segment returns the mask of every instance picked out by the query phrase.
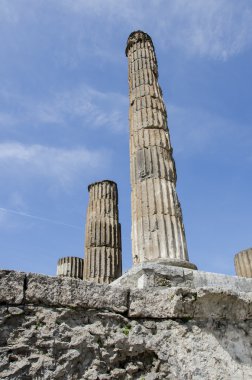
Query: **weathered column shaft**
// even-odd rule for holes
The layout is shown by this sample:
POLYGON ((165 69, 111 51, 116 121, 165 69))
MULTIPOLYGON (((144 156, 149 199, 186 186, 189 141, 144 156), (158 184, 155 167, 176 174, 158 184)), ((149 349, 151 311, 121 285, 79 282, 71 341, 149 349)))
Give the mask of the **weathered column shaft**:
POLYGON ((245 250, 240 252, 236 254, 234 260, 236 273, 238 276, 252 278, 252 248, 245 250))
POLYGON ((141 262, 158 259, 179 261, 188 261, 187 247, 181 209, 176 190, 176 171, 167 124, 167 113, 162 97, 162 92, 158 82, 158 67, 154 47, 151 39, 146 33, 140 31, 131 33, 128 39, 126 53, 128 61, 130 106, 129 110, 130 132, 130 159, 131 181, 132 225, 132 248, 133 260, 135 264, 141 262))
POLYGON ((63 257, 65 258, 61 258, 58 260, 57 269, 57 275, 60 276, 78 278, 83 279, 83 259, 78 257, 63 257))
POLYGON ((118 198, 117 185, 111 181, 103 181, 89 185, 89 201, 87 213, 86 229, 85 252, 84 279, 90 281, 101 283, 109 283, 121 276, 122 267, 121 252, 121 228, 119 223, 118 210, 118 198))

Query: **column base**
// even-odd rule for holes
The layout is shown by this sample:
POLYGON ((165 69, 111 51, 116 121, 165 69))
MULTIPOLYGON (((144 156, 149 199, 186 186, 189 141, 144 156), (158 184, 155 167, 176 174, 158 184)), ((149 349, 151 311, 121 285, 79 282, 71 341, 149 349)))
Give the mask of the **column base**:
POLYGON ((153 259, 155 260, 150 260, 134 265, 136 266, 140 264, 148 264, 148 263, 152 264, 156 264, 172 266, 186 268, 196 270, 198 269, 196 265, 190 262, 185 260, 173 259, 153 259))
POLYGON ((175 287, 192 289, 207 288, 216 288, 218 292, 220 289, 234 292, 251 293, 252 285, 252 278, 247 278, 228 275, 216 273, 212 273, 186 268, 154 262, 145 262, 135 266, 109 285, 117 287, 120 286, 132 289, 157 288, 166 288, 175 287))
POLYGON ((125 286, 131 288, 141 288, 165 286, 166 287, 180 286, 191 287, 191 283, 194 277, 198 272, 195 265, 186 261, 167 259, 169 260, 157 259, 159 260, 146 261, 133 266, 130 270, 125 273, 119 278, 111 283, 112 286, 125 286))

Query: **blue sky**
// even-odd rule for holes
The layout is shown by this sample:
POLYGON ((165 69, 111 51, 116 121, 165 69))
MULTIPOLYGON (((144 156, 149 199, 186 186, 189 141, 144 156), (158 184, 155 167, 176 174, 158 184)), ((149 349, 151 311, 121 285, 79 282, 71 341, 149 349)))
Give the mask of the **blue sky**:
POLYGON ((168 121, 178 174, 177 188, 183 211, 190 261, 198 265, 200 270, 234 274, 233 257, 235 253, 252 245, 251 217, 252 213, 251 191, 252 185, 252 112, 251 108, 252 88, 252 2, 248 0, 144 0, 42 0, 0 0, 0 181, 0 268, 55 274, 57 259, 63 256, 83 256, 85 215, 88 199, 87 185, 95 180, 112 179, 118 183, 120 215, 123 234, 123 265, 125 270, 131 267, 129 158, 127 60, 124 53, 127 37, 134 30, 142 29, 152 37, 156 50, 159 66, 159 81, 163 91, 168 113, 168 121))

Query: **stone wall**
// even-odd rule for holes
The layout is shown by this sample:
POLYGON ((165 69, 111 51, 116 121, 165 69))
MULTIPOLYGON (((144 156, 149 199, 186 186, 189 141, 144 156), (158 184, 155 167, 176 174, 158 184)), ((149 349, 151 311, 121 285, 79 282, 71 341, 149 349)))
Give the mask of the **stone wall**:
POLYGON ((0 271, 0 343, 0 379, 70 379, 97 379, 101 380, 114 379, 137 379, 141 380, 162 379, 175 380, 204 379, 252 379, 252 358, 251 354, 252 336, 252 292, 236 292, 229 289, 205 287, 197 288, 157 286, 152 288, 132 289, 120 286, 100 285, 70 278, 52 277, 8 271, 0 271))

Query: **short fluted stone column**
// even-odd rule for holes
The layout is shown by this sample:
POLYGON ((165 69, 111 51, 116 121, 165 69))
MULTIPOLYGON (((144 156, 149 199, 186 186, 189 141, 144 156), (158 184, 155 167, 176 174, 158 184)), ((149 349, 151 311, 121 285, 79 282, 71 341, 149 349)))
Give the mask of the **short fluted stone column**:
POLYGON ((58 260, 57 269, 57 276, 60 276, 78 278, 83 279, 83 267, 84 261, 82 258, 76 257, 63 257, 58 260))
POLYGON ((129 91, 130 103, 129 113, 130 129, 130 160, 131 182, 132 228, 132 252, 134 264, 149 261, 164 261, 172 265, 177 265, 196 269, 195 265, 189 263, 186 240, 181 208, 176 191, 176 182, 177 178, 167 122, 166 108, 162 98, 162 92, 158 82, 158 66, 153 43, 149 35, 141 31, 130 33, 127 43, 126 52, 128 59, 129 91))
POLYGON ((122 270, 121 247, 121 227, 119 222, 118 209, 118 193, 116 183, 108 180, 94 183, 88 186, 89 196, 89 201, 87 213, 86 224, 85 254, 84 263, 84 280, 100 283, 110 283, 121 276, 122 270))
POLYGON ((252 248, 248 248, 250 249, 244 250, 236 254, 234 258, 235 268, 237 276, 252 278, 252 248))

